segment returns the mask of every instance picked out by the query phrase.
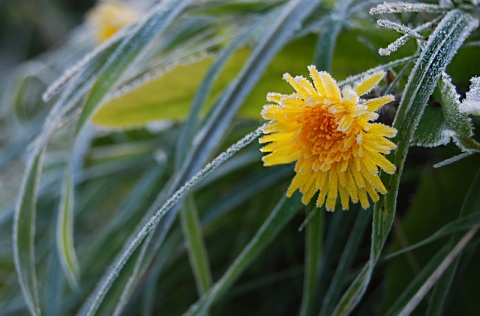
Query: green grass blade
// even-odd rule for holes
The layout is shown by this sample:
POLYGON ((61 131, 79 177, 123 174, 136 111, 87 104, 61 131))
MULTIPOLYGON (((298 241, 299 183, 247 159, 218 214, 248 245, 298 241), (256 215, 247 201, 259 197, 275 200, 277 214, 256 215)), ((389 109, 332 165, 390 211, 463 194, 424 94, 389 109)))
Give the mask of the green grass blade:
POLYGON ((414 244, 395 252, 388 255, 383 258, 384 260, 388 260, 392 258, 405 253, 426 245, 441 238, 452 234, 458 236, 458 233, 471 228, 476 225, 480 224, 480 212, 474 212, 476 213, 469 214, 462 216, 455 220, 450 222, 441 228, 433 234, 419 242, 414 244))
POLYGON ((187 157, 183 168, 181 172, 186 176, 179 176, 179 182, 182 183, 184 177, 188 178, 198 170, 204 163, 213 150, 219 143, 228 128, 233 117, 243 102, 260 78, 261 75, 270 61, 275 55, 291 38, 295 29, 301 25, 304 20, 318 4, 318 1, 295 0, 286 3, 273 20, 270 27, 262 34, 262 39, 258 44, 242 69, 239 74, 222 95, 209 118, 205 123, 204 128, 200 131, 194 146, 187 157))
MULTIPOLYGON (((440 315, 443 310, 450 288, 454 279, 459 262, 457 259, 453 265, 447 270, 443 276, 437 283, 432 292, 427 311, 427 315, 440 315)), ((480 171, 478 171, 464 199, 460 213, 460 218, 467 218, 471 215, 477 214, 480 207, 480 195, 477 193, 480 192, 480 171)), ((460 233, 458 232, 451 236, 448 246, 448 249, 452 249, 454 245, 461 237, 460 233)), ((480 224, 480 219, 476 222, 476 226, 480 224)), ((468 221, 471 223, 476 221, 468 221)))
POLYGON ((86 124, 90 119, 98 108, 105 97, 115 85, 121 77, 137 59, 146 48, 151 44, 152 40, 166 28, 181 12, 189 2, 188 0, 176 1, 171 1, 162 2, 152 9, 150 14, 140 23, 136 24, 130 33, 125 37, 112 54, 100 71, 99 76, 92 88, 89 94, 81 112, 77 128, 77 135, 82 132, 86 124))
POLYGON ((330 315, 334 309, 336 304, 342 293, 341 292, 349 275, 350 269, 364 235, 367 225, 371 220, 370 214, 365 214, 360 209, 357 215, 347 243, 342 251, 342 256, 335 270, 335 272, 329 288, 326 295, 325 295, 319 315, 330 315))
POLYGON ((199 117, 202 107, 206 101, 208 96, 212 89, 214 83, 229 59, 237 49, 244 45, 246 40, 258 24, 257 22, 251 28, 231 41, 231 43, 220 52, 202 81, 199 87, 187 118, 182 126, 176 152, 176 161, 180 162, 184 160, 191 145, 192 140, 195 128, 198 126, 199 117))
POLYGON ((285 167, 272 170, 259 172, 241 181, 232 188, 232 193, 219 198, 215 201, 207 208, 202 216, 201 221, 203 225, 206 225, 226 214, 248 200, 255 197, 259 193, 275 186, 278 182, 291 176, 292 172, 291 168, 285 167))
POLYGON ((299 194, 295 194, 292 198, 283 197, 276 207, 248 244, 245 247, 225 273, 199 301, 193 305, 184 315, 204 315, 212 304, 221 298, 229 288, 254 259, 261 253, 263 249, 271 243, 274 238, 296 213, 302 207, 299 194))
POLYGON ((371 274, 386 241, 394 220, 396 203, 400 179, 406 157, 415 129, 418 124, 429 97, 433 92, 441 75, 466 38, 479 23, 469 15, 458 10, 453 10, 446 14, 427 42, 411 73, 398 110, 394 124, 398 131, 396 139, 397 149, 390 156, 391 160, 397 167, 397 172, 392 176, 381 176, 388 191, 387 195, 381 197, 375 206, 374 213, 371 254, 369 262, 352 284, 345 294, 335 310, 335 314, 344 315, 350 313, 362 297, 370 280, 371 274))
POLYGON ((63 187, 64 192, 59 207, 57 222, 57 230, 56 239, 57 249, 62 268, 69 283, 72 288, 77 288, 80 272, 77 257, 75 251, 73 238, 74 194, 74 188, 73 179, 70 168, 67 168, 65 175, 63 187))
MULTIPOLYGON (((308 315, 311 308, 316 283, 315 282, 321 254, 321 247, 323 239, 325 215, 323 207, 314 217, 310 219, 306 227, 305 265, 303 295, 299 315, 304 316, 308 315)), ((312 211, 309 207, 307 214, 312 211)))
POLYGON ((41 315, 38 295, 36 271, 35 252, 35 244, 34 239, 35 233, 36 201, 44 151, 40 150, 35 152, 28 166, 22 182, 21 191, 18 198, 15 213, 13 227, 13 249, 14 253, 15 267, 24 298, 31 314, 36 315, 41 315))
POLYGON ((326 22, 326 24, 321 29, 315 48, 314 63, 319 70, 330 71, 338 35, 343 27, 343 22, 348 21, 349 8, 353 0, 341 0, 337 2, 335 7, 331 13, 331 20, 326 22))
POLYGON ((203 295, 211 287, 212 279, 208 257, 203 237, 202 228, 198 216, 198 212, 193 197, 189 195, 186 199, 180 211, 180 220, 184 237, 186 242, 189 259, 195 278, 199 295, 203 295))
POLYGON ((262 134, 263 126, 253 132, 247 135, 229 148, 208 164, 173 194, 149 219, 133 236, 130 242, 125 243, 123 248, 115 260, 112 266, 104 275, 87 301, 82 307, 80 311, 80 315, 94 315, 117 277, 134 253, 143 242, 149 233, 156 227, 160 220, 176 206, 178 202, 182 200, 195 186, 197 183, 236 153, 238 151, 256 139, 262 134))
POLYGON ((119 273, 110 289, 98 308, 96 314, 101 315, 113 315, 117 316, 121 314, 126 306, 134 288, 135 278, 141 268, 147 247, 148 241, 153 237, 150 233, 142 245, 133 252, 130 258, 123 268, 119 273))
POLYGON ((414 310, 418 304, 435 283, 439 279, 452 263, 455 259, 468 244, 477 232, 480 226, 477 225, 469 230, 456 244, 450 251, 445 247, 433 258, 402 294, 401 296, 388 311, 386 315, 390 316, 397 315, 410 315, 414 310))

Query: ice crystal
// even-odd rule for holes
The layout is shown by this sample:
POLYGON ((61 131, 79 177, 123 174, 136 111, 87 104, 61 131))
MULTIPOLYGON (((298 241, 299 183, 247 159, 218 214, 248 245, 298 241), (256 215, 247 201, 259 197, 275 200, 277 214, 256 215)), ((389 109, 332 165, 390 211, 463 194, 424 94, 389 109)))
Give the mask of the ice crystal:
POLYGON ((470 90, 466 93, 466 97, 460 105, 460 111, 478 116, 480 116, 480 77, 474 77, 469 80, 471 81, 470 90))

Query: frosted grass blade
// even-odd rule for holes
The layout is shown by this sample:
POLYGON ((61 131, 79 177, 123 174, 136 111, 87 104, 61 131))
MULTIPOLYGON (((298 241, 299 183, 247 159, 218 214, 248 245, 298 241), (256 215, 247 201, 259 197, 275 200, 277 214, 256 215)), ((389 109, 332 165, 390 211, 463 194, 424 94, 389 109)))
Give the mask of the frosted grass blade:
MULTIPOLYGON (((273 22, 266 30, 259 43, 234 81, 226 90, 209 116, 203 128, 194 140, 194 147, 189 153, 182 167, 172 183, 173 190, 179 187, 195 174, 205 163, 224 135, 237 110, 253 88, 271 59, 288 41, 299 26, 317 4, 317 1, 295 0, 285 4, 279 14, 273 18, 273 22)), ((151 247, 159 247, 166 234, 169 230, 177 214, 178 206, 173 206, 170 212, 166 213, 157 230, 156 245, 151 247)))
POLYGON ((302 22, 318 4, 318 1, 295 0, 287 3, 273 20, 271 26, 262 34, 261 41, 259 42, 239 74, 226 90, 219 100, 211 115, 205 123, 203 128, 199 133, 194 141, 194 146, 187 157, 181 173, 185 176, 180 177, 178 182, 182 183, 184 179, 189 177, 204 164, 206 160, 213 150, 220 142, 236 112, 257 82, 270 61, 275 55, 288 41, 293 35, 295 30, 300 27, 302 22))
POLYGON ((62 268, 70 285, 74 289, 78 287, 78 283, 80 271, 77 257, 75 251, 73 238, 74 194, 74 185, 70 167, 68 167, 65 173, 62 197, 59 207, 57 222, 56 241, 57 249, 62 268))
POLYGON ((385 315, 391 316, 396 315, 410 315, 421 300, 452 263, 455 259, 468 244, 468 243, 474 236, 480 227, 477 225, 469 230, 456 244, 449 252, 447 247, 442 248, 435 256, 422 270, 394 304, 385 315))
POLYGON ((283 197, 261 227, 224 274, 200 300, 192 306, 184 315, 204 315, 212 304, 221 298, 248 266, 274 238, 291 219, 303 205, 300 201, 299 193, 289 198, 283 197))
POLYGON ((86 125, 108 93, 115 85, 122 76, 144 51, 155 37, 159 34, 179 15, 189 2, 188 0, 176 1, 170 0, 157 5, 142 22, 135 25, 132 30, 120 43, 99 72, 99 76, 92 88, 89 94, 81 112, 77 128, 77 135, 81 133, 86 125))
POLYGON ((338 35, 343 27, 343 23, 340 21, 347 21, 349 12, 348 10, 353 0, 339 0, 330 15, 332 19, 327 21, 320 31, 315 48, 314 63, 320 71, 321 70, 330 71, 332 61, 338 35))
MULTIPOLYGON (((321 246, 323 241, 325 213, 323 207, 314 217, 310 219, 306 228, 305 265, 305 271, 304 280, 302 301, 299 314, 300 316, 304 316, 308 315, 311 308, 314 291, 318 265, 321 254, 321 246)), ((313 211, 312 208, 308 208, 306 215, 313 211)))
POLYGON ((218 156, 208 164, 193 177, 181 187, 165 202, 161 208, 157 210, 139 230, 135 232, 132 239, 126 242, 122 250, 115 260, 110 269, 104 274, 93 292, 80 310, 80 315, 94 315, 107 294, 116 278, 134 253, 143 242, 150 232, 156 228, 158 222, 176 206, 185 196, 189 192, 195 187, 197 183, 241 149, 256 139, 262 134, 263 126, 253 132, 247 135, 218 156))
POLYGON ((188 255, 190 260, 190 264, 195 277, 198 292, 199 296, 203 295, 211 287, 212 279, 208 257, 203 237, 203 231, 198 216, 198 212, 196 208, 195 202, 192 196, 188 196, 186 199, 180 212, 180 220, 184 238, 186 242, 188 255))
POLYGON ((429 97, 433 92, 441 75, 466 38, 478 25, 478 21, 469 15, 458 10, 453 10, 446 14, 427 42, 410 75, 395 119, 394 126, 399 132, 395 140, 398 148, 391 155, 391 160, 397 167, 397 172, 392 176, 383 175, 382 179, 386 185, 388 192, 386 196, 382 196, 375 205, 370 260, 343 296, 334 313, 340 315, 349 314, 358 303, 365 292, 375 265, 378 260, 391 228, 394 219, 396 203, 400 178, 405 160, 415 129, 418 124, 429 97))
POLYGON ((219 53, 213 64, 208 71, 201 83, 196 94, 187 118, 183 124, 180 134, 176 152, 176 161, 180 162, 184 160, 190 146, 191 147, 194 130, 198 124, 200 112, 212 88, 215 81, 225 65, 234 52, 242 46, 254 30, 258 27, 259 23, 256 23, 242 34, 232 40, 230 44, 219 53))
POLYGON ((342 294, 341 291, 344 287, 349 275, 349 271, 357 253, 363 236, 368 223, 370 222, 371 218, 370 214, 364 214, 363 210, 358 210, 358 213, 354 221, 353 227, 349 236, 347 243, 342 251, 342 255, 338 264, 336 267, 330 286, 322 302, 322 306, 319 315, 330 315, 335 307, 335 305, 342 294))
MULTIPOLYGON (((459 262, 457 259, 448 270, 444 274, 435 286, 431 295, 426 315, 439 315, 443 309, 447 296, 450 291, 450 288, 454 279, 459 262)), ((478 171, 466 195, 461 208, 458 221, 480 213, 479 211, 480 207, 480 195, 477 193, 480 192, 480 171, 478 171)), ((460 231, 451 236, 450 240, 447 246, 449 250, 452 249, 454 245, 461 238, 460 231)), ((480 225, 480 218, 476 221, 469 221, 469 223, 480 225)))
POLYGON ((15 210, 13 228, 13 247, 15 267, 24 298, 29 310, 32 315, 41 315, 39 303, 37 284, 34 240, 35 232, 36 202, 39 180, 41 172, 44 150, 34 152, 33 158, 30 161, 23 179, 20 193, 17 202, 15 210))

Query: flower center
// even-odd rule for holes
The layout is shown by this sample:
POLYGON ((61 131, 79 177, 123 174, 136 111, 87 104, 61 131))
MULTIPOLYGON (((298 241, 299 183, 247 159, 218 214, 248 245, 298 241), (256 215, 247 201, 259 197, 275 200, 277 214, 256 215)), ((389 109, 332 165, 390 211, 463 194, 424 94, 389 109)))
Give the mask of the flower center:
MULTIPOLYGON (((301 158, 306 159, 312 158, 318 162, 322 162, 322 169, 326 168, 330 168, 333 163, 350 159, 351 147, 355 141, 355 135, 350 135, 338 130, 338 121, 336 117, 320 105, 308 107, 296 120, 300 127, 300 130, 293 141, 298 144, 301 154, 301 158)), ((317 166, 316 169, 321 166, 317 166)))

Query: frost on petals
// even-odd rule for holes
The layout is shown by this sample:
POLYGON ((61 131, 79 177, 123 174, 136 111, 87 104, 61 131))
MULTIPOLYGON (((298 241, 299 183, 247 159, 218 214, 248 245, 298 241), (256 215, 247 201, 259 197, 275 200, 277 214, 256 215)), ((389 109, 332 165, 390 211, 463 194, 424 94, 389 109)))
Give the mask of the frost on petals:
POLYGON ((370 91, 381 81, 385 74, 378 72, 364 78, 354 87, 346 86, 341 91, 335 80, 326 72, 320 72, 313 66, 309 66, 311 81, 299 76, 293 77, 289 74, 284 74, 284 79, 296 90, 290 94, 269 93, 267 98, 272 104, 265 105, 261 116, 270 121, 264 130, 265 135, 260 139, 260 143, 267 144, 260 150, 268 154, 263 157, 264 166, 269 166, 295 162, 295 175, 286 194, 290 197, 297 189, 303 194, 302 202, 308 204, 319 191, 316 203, 318 207, 325 205, 327 210, 333 211, 339 199, 343 210, 348 210, 350 201, 355 203, 359 202, 364 209, 370 205, 369 198, 374 202, 379 199, 379 195, 388 192, 379 177, 380 169, 390 174, 395 172, 396 167, 384 157, 396 146, 388 139, 397 135, 394 128, 378 123, 372 123, 378 116, 375 111, 393 100, 393 96, 387 95, 365 101, 359 98, 370 91))

